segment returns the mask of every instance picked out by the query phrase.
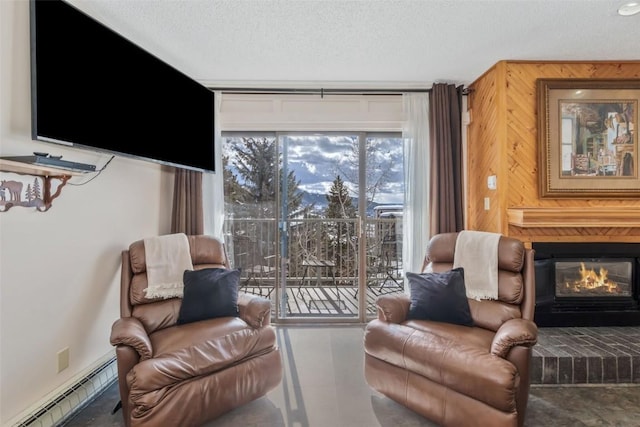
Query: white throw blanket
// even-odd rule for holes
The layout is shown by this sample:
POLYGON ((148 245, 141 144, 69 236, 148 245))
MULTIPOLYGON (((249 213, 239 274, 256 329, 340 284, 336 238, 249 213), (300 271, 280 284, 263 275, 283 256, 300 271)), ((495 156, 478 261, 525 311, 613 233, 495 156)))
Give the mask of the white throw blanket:
POLYGON ((144 239, 146 268, 147 272, 148 286, 145 290, 145 296, 151 299, 156 298, 160 298, 164 299, 183 296, 184 283, 183 282, 183 275, 185 270, 193 270, 189 244, 186 234, 182 233, 178 233, 144 239))
POLYGON ((461 231, 458 235, 455 248, 454 257, 453 268, 462 267, 464 270, 464 277, 467 297, 478 300, 483 299, 490 299, 494 300, 498 298, 498 245, 501 234, 478 231, 461 231))

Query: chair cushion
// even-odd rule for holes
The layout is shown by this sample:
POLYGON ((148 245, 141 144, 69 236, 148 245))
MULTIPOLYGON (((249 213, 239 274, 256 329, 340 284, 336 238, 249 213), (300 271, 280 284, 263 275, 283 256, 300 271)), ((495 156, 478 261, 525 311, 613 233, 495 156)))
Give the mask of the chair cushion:
POLYGON ((449 271, 440 273, 424 273, 420 274, 408 272, 406 274, 410 287, 410 298, 411 302, 408 314, 408 319, 428 320, 451 323, 469 326, 473 326, 473 320, 471 316, 468 300, 466 296, 464 278, 464 272, 462 268, 456 268, 449 271))
MULTIPOLYGON (((523 289, 522 269, 524 265, 525 251, 524 244, 516 238, 501 236, 498 247, 498 300, 512 304, 518 304, 522 303, 523 289)), ((423 270, 427 269, 434 272, 443 272, 453 268, 454 252, 458 233, 444 233, 433 236, 428 245, 423 270)))
POLYGON ((154 353, 153 357, 135 365, 127 375, 127 382, 129 386, 131 399, 136 403, 149 407, 155 406, 167 389, 188 379, 210 374, 236 364, 242 361, 273 350, 276 344, 275 330, 271 328, 253 329, 238 317, 221 317, 166 328, 151 334, 150 339, 154 353))
MULTIPOLYGON (((126 254, 129 259, 129 269, 128 273, 132 274, 129 292, 130 304, 133 306, 158 302, 158 300, 146 298, 145 290, 148 286, 146 259, 146 255, 144 245, 144 240, 140 240, 131 244, 126 254)), ((188 238, 193 267, 194 270, 205 268, 223 267, 227 266, 227 261, 223 243, 219 240, 210 236, 202 235, 193 236, 189 234, 188 238)), ((174 323, 177 316, 174 316, 174 323)))
MULTIPOLYGON (((438 335, 429 331, 427 324, 437 325, 439 322, 422 321, 425 325, 424 330, 418 330, 406 325, 390 324, 376 319, 367 324, 365 331, 365 350, 367 354, 391 364, 423 376, 429 380, 487 404, 504 412, 511 412, 515 410, 516 395, 520 382, 517 370, 511 362, 491 354, 487 346, 438 335)), ((476 328, 448 324, 448 328, 472 331, 476 328)))
POLYGON ((181 324, 218 317, 233 316, 238 316, 238 287, 240 275, 240 270, 236 269, 232 270, 221 268, 208 268, 195 271, 185 271, 183 275, 184 288, 182 301, 177 322, 181 324))

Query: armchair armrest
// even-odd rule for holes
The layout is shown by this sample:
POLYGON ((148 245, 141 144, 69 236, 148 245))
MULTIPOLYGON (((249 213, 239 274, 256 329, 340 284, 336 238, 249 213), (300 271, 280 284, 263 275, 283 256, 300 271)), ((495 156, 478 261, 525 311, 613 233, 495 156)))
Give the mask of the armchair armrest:
POLYGON ((403 323, 407 318, 410 305, 410 299, 408 295, 404 294, 388 294, 379 296, 376 300, 377 310, 379 320, 391 323, 403 323))
POLYGON ((238 295, 238 303, 239 315, 241 319, 254 328, 260 328, 270 324, 271 310, 271 302, 269 299, 256 295, 240 292, 238 295))
POLYGON ((494 337, 491 346, 491 353, 505 359, 512 347, 519 346, 531 347, 537 343, 537 338, 538 332, 536 324, 530 320, 520 319, 512 319, 507 321, 499 328, 494 337))
POLYGON ((133 347, 140 356, 141 360, 145 360, 151 358, 153 353, 150 340, 142 324, 137 318, 131 317, 125 317, 115 321, 112 327, 110 338, 110 343, 115 346, 123 345, 133 347))

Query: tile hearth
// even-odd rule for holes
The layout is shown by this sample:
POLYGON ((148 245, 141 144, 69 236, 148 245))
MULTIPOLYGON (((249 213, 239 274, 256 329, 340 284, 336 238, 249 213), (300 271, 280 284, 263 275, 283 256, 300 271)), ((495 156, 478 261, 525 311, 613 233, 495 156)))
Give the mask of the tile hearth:
POLYGON ((623 327, 539 327, 539 341, 533 349, 531 376, 531 384, 640 384, 640 326, 627 326, 623 327))

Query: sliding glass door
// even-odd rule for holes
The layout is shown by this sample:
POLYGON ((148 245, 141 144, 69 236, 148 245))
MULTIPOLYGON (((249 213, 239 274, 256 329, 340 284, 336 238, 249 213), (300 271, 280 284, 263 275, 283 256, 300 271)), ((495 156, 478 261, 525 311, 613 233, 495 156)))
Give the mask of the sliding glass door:
POLYGON ((276 322, 362 322, 376 313, 372 302, 382 293, 402 291, 402 221, 404 187, 402 165, 402 142, 399 135, 355 133, 280 133, 276 134, 231 134, 224 137, 225 208, 225 231, 228 250, 235 267, 242 269, 242 290, 271 298, 276 322))

